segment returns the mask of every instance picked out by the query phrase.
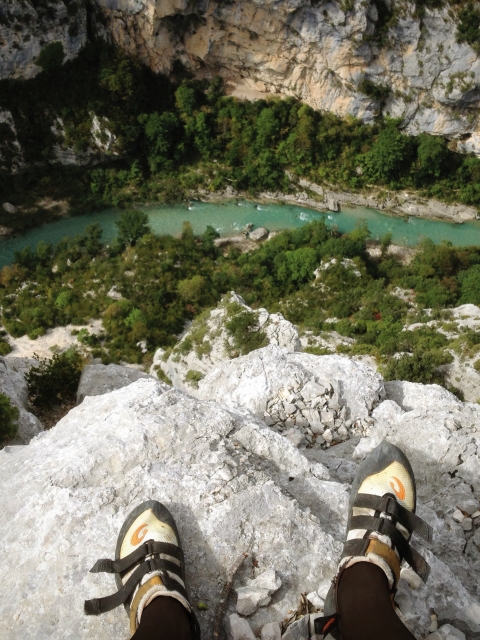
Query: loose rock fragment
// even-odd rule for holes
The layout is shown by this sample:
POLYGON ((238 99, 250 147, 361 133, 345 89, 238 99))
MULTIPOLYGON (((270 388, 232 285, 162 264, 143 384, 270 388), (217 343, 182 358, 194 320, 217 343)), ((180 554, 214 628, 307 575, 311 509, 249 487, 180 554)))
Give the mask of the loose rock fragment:
POLYGON ((290 625, 282 636, 282 640, 307 640, 310 638, 309 621, 309 615, 305 615, 304 617, 290 625))
POLYGON ((254 587, 262 588, 267 590, 270 597, 274 593, 281 587, 282 583, 280 577, 276 573, 274 569, 267 569, 267 570, 258 575, 256 578, 247 580, 247 585, 254 587))
POLYGON ((472 519, 468 517, 469 518, 465 518, 461 523, 461 527, 462 527, 464 531, 468 531, 472 530, 473 526, 472 519))
POLYGON ((444 624, 440 628, 430 635, 428 636, 426 640, 465 640, 465 635, 459 630, 449 624, 444 624))
POLYGON ((281 632, 280 625, 276 622, 271 622, 264 625, 261 632, 261 640, 281 640, 281 632))
POLYGON ((307 599, 316 609, 323 610, 324 602, 324 600, 318 595, 316 591, 312 592, 307 595, 307 599))
POLYGON ((333 437, 332 433, 330 429, 326 429, 323 433, 322 435, 325 441, 328 442, 332 442, 333 438, 333 437))
POLYGON ((422 579, 410 568, 402 568, 400 575, 401 579, 405 580, 410 587, 414 590, 416 590, 420 587, 422 583, 422 579))
POLYGON ((326 600, 328 592, 330 588, 331 584, 331 580, 326 578, 325 578, 321 580, 317 589, 317 594, 324 600, 326 600))
POLYGON ((270 599, 268 589, 254 586, 249 586, 245 587, 236 588, 237 596, 238 596, 236 608, 238 613, 245 616, 251 615, 256 611, 258 607, 266 606, 270 603, 270 599))
POLYGON ((231 614, 227 619, 227 634, 228 640, 256 640, 252 630, 247 620, 243 618, 241 618, 236 614, 231 614))

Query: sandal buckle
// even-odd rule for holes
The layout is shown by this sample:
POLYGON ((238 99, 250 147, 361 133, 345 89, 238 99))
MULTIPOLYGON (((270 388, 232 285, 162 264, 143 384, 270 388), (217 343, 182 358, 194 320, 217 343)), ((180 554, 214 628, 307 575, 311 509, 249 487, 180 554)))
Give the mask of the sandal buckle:
POLYGON ((148 540, 145 544, 146 551, 146 555, 152 555, 155 553, 153 545, 154 541, 152 540, 148 540))
POLYGON ((400 511, 399 506, 396 499, 390 495, 386 495, 385 497, 384 512, 392 516, 398 520, 400 515, 400 511))

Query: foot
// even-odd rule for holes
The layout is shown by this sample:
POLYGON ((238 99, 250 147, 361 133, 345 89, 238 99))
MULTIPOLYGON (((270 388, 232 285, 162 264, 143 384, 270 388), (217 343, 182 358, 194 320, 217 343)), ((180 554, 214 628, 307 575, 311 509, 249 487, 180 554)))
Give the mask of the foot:
POLYGON ((85 601, 85 614, 96 615, 113 609, 123 603, 130 618, 130 630, 133 635, 138 627, 144 608, 156 598, 168 596, 174 598, 182 604, 190 615, 195 638, 199 638, 199 629, 197 620, 189 602, 185 581, 184 558, 178 531, 173 517, 165 506, 155 500, 149 500, 136 507, 127 518, 118 536, 114 562, 107 559, 98 560, 90 572, 102 572, 115 573, 115 578, 118 589, 117 593, 103 598, 85 601))
POLYGON ((416 573, 425 581, 428 576, 429 568, 427 563, 419 553, 409 545, 412 532, 416 533, 429 542, 432 538, 432 529, 415 514, 416 502, 416 487, 413 471, 406 457, 400 449, 384 441, 366 458, 360 466, 353 484, 350 499, 346 541, 338 569, 325 603, 325 617, 316 620, 316 633, 320 635, 328 632, 340 639, 339 625, 338 586, 341 577, 345 570, 357 563, 370 562, 380 568, 385 574, 391 595, 395 593, 400 574, 400 564, 405 560, 416 573))

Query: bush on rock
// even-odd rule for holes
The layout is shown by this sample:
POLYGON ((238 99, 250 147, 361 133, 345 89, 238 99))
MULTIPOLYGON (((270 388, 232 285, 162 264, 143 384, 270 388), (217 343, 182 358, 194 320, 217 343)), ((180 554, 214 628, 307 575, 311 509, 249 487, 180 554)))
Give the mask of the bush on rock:
POLYGON ((15 437, 18 430, 18 425, 19 409, 11 403, 10 398, 4 394, 0 392, 0 444, 5 441, 15 437))

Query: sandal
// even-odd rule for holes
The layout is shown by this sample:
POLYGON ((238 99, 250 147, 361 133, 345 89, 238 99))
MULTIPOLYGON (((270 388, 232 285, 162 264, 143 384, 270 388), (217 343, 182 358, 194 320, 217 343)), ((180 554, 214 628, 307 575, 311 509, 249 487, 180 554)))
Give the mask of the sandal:
POLYGON ((342 572, 357 562, 371 562, 380 567, 386 574, 394 606, 394 599, 400 575, 400 564, 404 559, 423 581, 427 580, 430 566, 421 555, 409 545, 411 534, 415 533, 430 542, 433 536, 432 528, 415 514, 416 502, 416 488, 414 475, 410 464, 402 451, 384 440, 362 463, 359 468, 351 490, 346 540, 339 565, 326 599, 324 609, 324 616, 315 620, 315 633, 322 637, 329 636, 341 640, 341 622, 338 612, 337 589, 342 572))
POLYGON ((130 513, 122 527, 117 540, 115 560, 99 559, 89 572, 95 573, 99 572, 114 573, 118 591, 110 596, 85 601, 84 610, 86 615, 97 615, 111 610, 123 604, 130 619, 130 631, 132 636, 138 628, 143 610, 155 597, 166 596, 177 598, 190 614, 193 636, 196 640, 200 640, 200 627, 189 601, 185 581, 184 556, 178 531, 173 517, 166 507, 157 501, 149 500, 139 505, 130 513))

